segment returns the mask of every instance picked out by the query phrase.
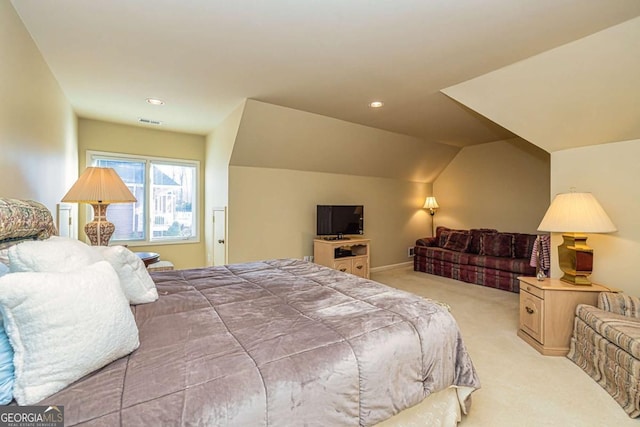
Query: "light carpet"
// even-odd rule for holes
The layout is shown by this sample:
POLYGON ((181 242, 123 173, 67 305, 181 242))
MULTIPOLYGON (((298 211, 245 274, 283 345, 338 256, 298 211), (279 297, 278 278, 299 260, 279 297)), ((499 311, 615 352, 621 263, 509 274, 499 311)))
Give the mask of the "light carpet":
POLYGON ((413 271, 410 267, 372 273, 371 279, 396 288, 449 304, 453 315, 459 324, 462 334, 479 376, 482 388, 473 393, 473 402, 469 415, 463 417, 460 427, 567 426, 585 427, 594 426, 631 426, 640 427, 640 419, 630 419, 610 395, 570 360, 565 357, 542 356, 517 336, 519 299, 517 294, 413 271))

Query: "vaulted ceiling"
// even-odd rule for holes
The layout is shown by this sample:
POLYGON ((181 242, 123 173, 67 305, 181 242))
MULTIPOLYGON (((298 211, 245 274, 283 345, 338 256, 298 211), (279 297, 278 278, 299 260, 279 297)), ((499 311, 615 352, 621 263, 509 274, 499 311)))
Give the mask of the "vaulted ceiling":
MULTIPOLYGON (((457 1, 283 0, 137 0, 86 1, 82 0, 11 0, 79 117, 134 124, 141 118, 160 121, 164 129, 207 135, 246 98, 348 121, 413 137, 431 143, 442 143, 458 147, 509 138, 517 133, 532 142, 547 137, 524 129, 508 112, 527 114, 548 108, 544 101, 513 109, 508 105, 522 92, 520 100, 536 96, 526 89, 528 80, 508 74, 497 81, 495 76, 466 87, 457 85, 505 69, 515 69, 526 60, 640 16, 640 0, 461 0, 457 1), (166 101, 164 106, 148 105, 144 99, 152 97, 166 101), (384 107, 376 110, 367 107, 371 100, 384 100, 384 107), (500 112, 494 107, 503 102, 500 112)), ((628 88, 638 88, 637 75, 624 74, 628 88)), ((561 85, 571 84, 572 78, 566 75, 553 89, 563 98, 561 85)), ((629 43, 629 34, 622 30, 606 42, 615 44, 617 35, 629 43)), ((523 74, 535 82, 537 66, 523 74)), ((545 150, 563 148, 556 141, 545 150)), ((589 74, 591 66, 575 71, 589 74)), ((576 118, 588 124, 589 115, 576 118)), ((576 104, 591 100, 578 97, 576 104)), ((563 61, 572 64, 571 58, 565 55, 563 61)), ((636 62, 619 65, 635 67, 636 62)))

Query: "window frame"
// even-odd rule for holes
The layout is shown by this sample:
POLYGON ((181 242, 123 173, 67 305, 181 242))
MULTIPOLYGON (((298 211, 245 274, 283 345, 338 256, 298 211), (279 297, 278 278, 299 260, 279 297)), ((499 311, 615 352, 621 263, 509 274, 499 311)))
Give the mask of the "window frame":
MULTIPOLYGON (((181 159, 164 157, 129 154, 125 153, 110 152, 91 150, 86 150, 86 166, 94 166, 94 158, 110 160, 123 161, 143 162, 145 171, 144 196, 145 203, 143 205, 145 221, 144 228, 145 239, 125 240, 116 240, 112 237, 111 242, 117 244, 124 244, 128 246, 152 246, 182 244, 200 243, 201 229, 200 219, 201 191, 200 161, 196 160, 181 159), (163 237, 153 239, 152 232, 151 204, 153 203, 152 197, 151 180, 150 181, 151 168, 154 163, 163 165, 186 166, 195 168, 194 187, 194 201, 195 209, 192 208, 193 222, 195 229, 194 236, 186 237, 163 237)), ((87 216, 89 222, 93 217, 93 210, 90 205, 87 205, 87 216)))

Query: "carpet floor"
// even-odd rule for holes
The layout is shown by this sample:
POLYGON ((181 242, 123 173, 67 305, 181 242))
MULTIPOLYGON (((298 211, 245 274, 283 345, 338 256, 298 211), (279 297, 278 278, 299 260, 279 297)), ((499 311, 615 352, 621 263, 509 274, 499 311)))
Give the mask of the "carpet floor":
POLYGON ((542 356, 517 336, 519 299, 518 294, 466 283, 414 271, 409 267, 371 273, 371 279, 396 288, 449 304, 453 315, 459 324, 462 334, 479 376, 482 388, 473 393, 473 403, 469 414, 463 417, 460 427, 569 426, 583 427, 626 426, 640 427, 640 418, 631 420, 610 395, 570 360, 565 357, 542 356))

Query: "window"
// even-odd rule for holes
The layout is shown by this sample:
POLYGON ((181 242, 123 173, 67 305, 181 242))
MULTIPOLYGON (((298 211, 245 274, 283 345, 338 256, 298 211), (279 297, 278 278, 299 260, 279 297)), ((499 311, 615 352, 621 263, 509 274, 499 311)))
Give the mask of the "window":
POLYGON ((88 152, 88 165, 113 168, 118 174, 137 199, 137 203, 121 203, 108 205, 107 219, 113 223, 116 229, 111 241, 132 244, 182 242, 186 240, 197 241, 199 237, 197 208, 198 204, 198 189, 199 163, 194 161, 176 160, 97 152, 88 152))

